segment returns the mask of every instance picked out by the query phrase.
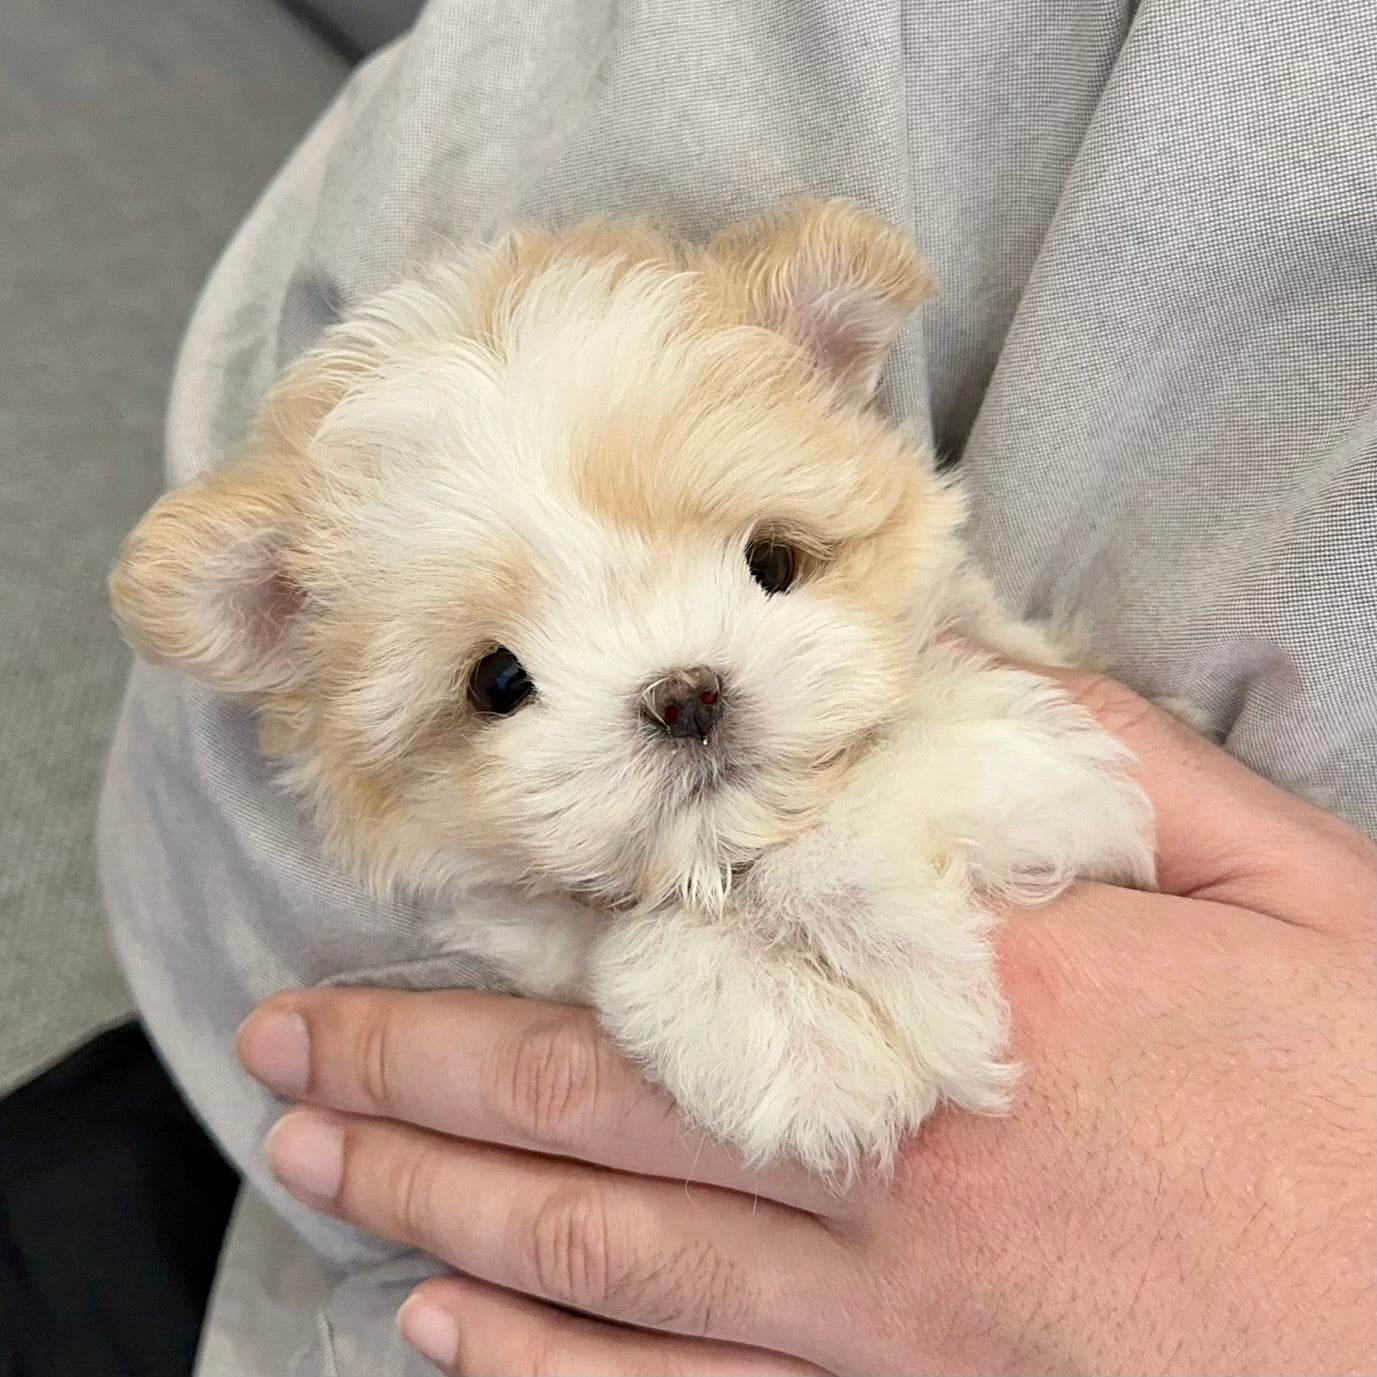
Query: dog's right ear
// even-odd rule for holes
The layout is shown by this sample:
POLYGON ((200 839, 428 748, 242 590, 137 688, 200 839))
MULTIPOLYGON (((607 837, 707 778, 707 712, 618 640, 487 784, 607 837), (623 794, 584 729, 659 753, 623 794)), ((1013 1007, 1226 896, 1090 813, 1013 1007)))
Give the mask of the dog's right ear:
POLYGON ((300 680, 306 597, 289 573, 286 558, 297 519, 293 466, 279 466, 255 455, 206 474, 162 497, 127 538, 109 582, 117 622, 134 649, 149 662, 180 667, 216 690, 234 693, 273 693, 289 689, 300 680))

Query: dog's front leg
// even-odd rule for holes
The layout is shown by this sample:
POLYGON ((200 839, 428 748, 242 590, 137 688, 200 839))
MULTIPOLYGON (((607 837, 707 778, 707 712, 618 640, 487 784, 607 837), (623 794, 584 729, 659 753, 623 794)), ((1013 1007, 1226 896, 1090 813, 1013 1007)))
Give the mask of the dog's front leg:
POLYGON ((590 966, 592 1002, 610 1033, 677 1101, 690 1124, 760 1164, 786 1157, 842 1183, 860 1167, 886 1168, 901 1136, 916 1127, 942 1097, 985 1110, 999 1107, 1013 1075, 1001 1061, 1005 1024, 987 940, 987 921, 933 872, 915 866, 889 884, 862 883, 849 868, 862 859, 837 839, 817 833, 780 851, 739 883, 721 914, 677 908, 616 920, 595 946, 590 966))

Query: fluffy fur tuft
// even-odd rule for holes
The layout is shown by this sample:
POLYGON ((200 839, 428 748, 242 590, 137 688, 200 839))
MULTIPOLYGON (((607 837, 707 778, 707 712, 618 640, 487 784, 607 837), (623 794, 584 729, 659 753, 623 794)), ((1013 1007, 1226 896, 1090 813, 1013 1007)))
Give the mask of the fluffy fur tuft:
POLYGON ((111 584, 119 620, 139 652, 257 705, 266 751, 284 760, 331 846, 380 888, 399 884, 432 897, 445 940, 486 955, 527 992, 585 1000, 699 1125, 761 1162, 786 1154, 839 1181, 877 1163, 942 1099, 982 1112, 1002 1108, 1013 1081, 990 943, 991 901, 1046 899, 1079 875, 1152 883, 1152 820, 1119 748, 1053 684, 952 648, 939 636, 955 628, 1017 655, 1047 652, 1040 635, 1005 616, 963 554, 961 498, 905 436, 867 408, 891 341, 928 280, 901 234, 847 203, 797 201, 697 247, 644 223, 590 222, 559 234, 527 229, 449 257, 339 324, 272 392, 241 455, 160 501, 129 539, 111 584), (642 709, 651 687, 692 668, 722 685, 710 738, 676 735, 642 709), (500 650, 519 663, 532 691, 516 704, 476 693, 475 669, 500 650), (493 919, 492 892, 524 895, 493 919))

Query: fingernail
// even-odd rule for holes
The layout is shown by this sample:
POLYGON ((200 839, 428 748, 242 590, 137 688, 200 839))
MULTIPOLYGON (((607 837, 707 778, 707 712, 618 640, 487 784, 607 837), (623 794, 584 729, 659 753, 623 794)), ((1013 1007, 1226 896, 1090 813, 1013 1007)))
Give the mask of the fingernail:
POLYGON ((398 1313, 397 1324, 402 1337, 436 1366, 447 1369, 453 1365, 458 1347, 458 1324, 447 1311, 421 1293, 414 1293, 404 1303, 398 1313))
POLYGON ((309 1076, 309 1036, 306 1022, 299 1013, 273 1009, 259 1009, 250 1014, 239 1030, 237 1043, 240 1060, 250 1074, 283 1096, 293 1098, 306 1093, 309 1076))
POLYGON ((270 1131, 265 1142, 265 1154, 274 1177, 297 1198, 314 1207, 330 1206, 338 1194, 343 1170, 343 1131, 339 1126, 312 1110, 294 1110, 283 1116, 270 1131))

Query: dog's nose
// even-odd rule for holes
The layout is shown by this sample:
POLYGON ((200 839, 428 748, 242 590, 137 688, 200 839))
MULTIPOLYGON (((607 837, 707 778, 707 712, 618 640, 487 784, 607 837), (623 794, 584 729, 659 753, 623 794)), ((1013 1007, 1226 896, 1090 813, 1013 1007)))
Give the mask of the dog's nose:
POLYGON ((646 719, 671 737, 680 738, 695 737, 705 742, 722 714, 721 681, 716 674, 705 668, 694 668, 665 675, 650 685, 642 696, 642 712, 646 719))

